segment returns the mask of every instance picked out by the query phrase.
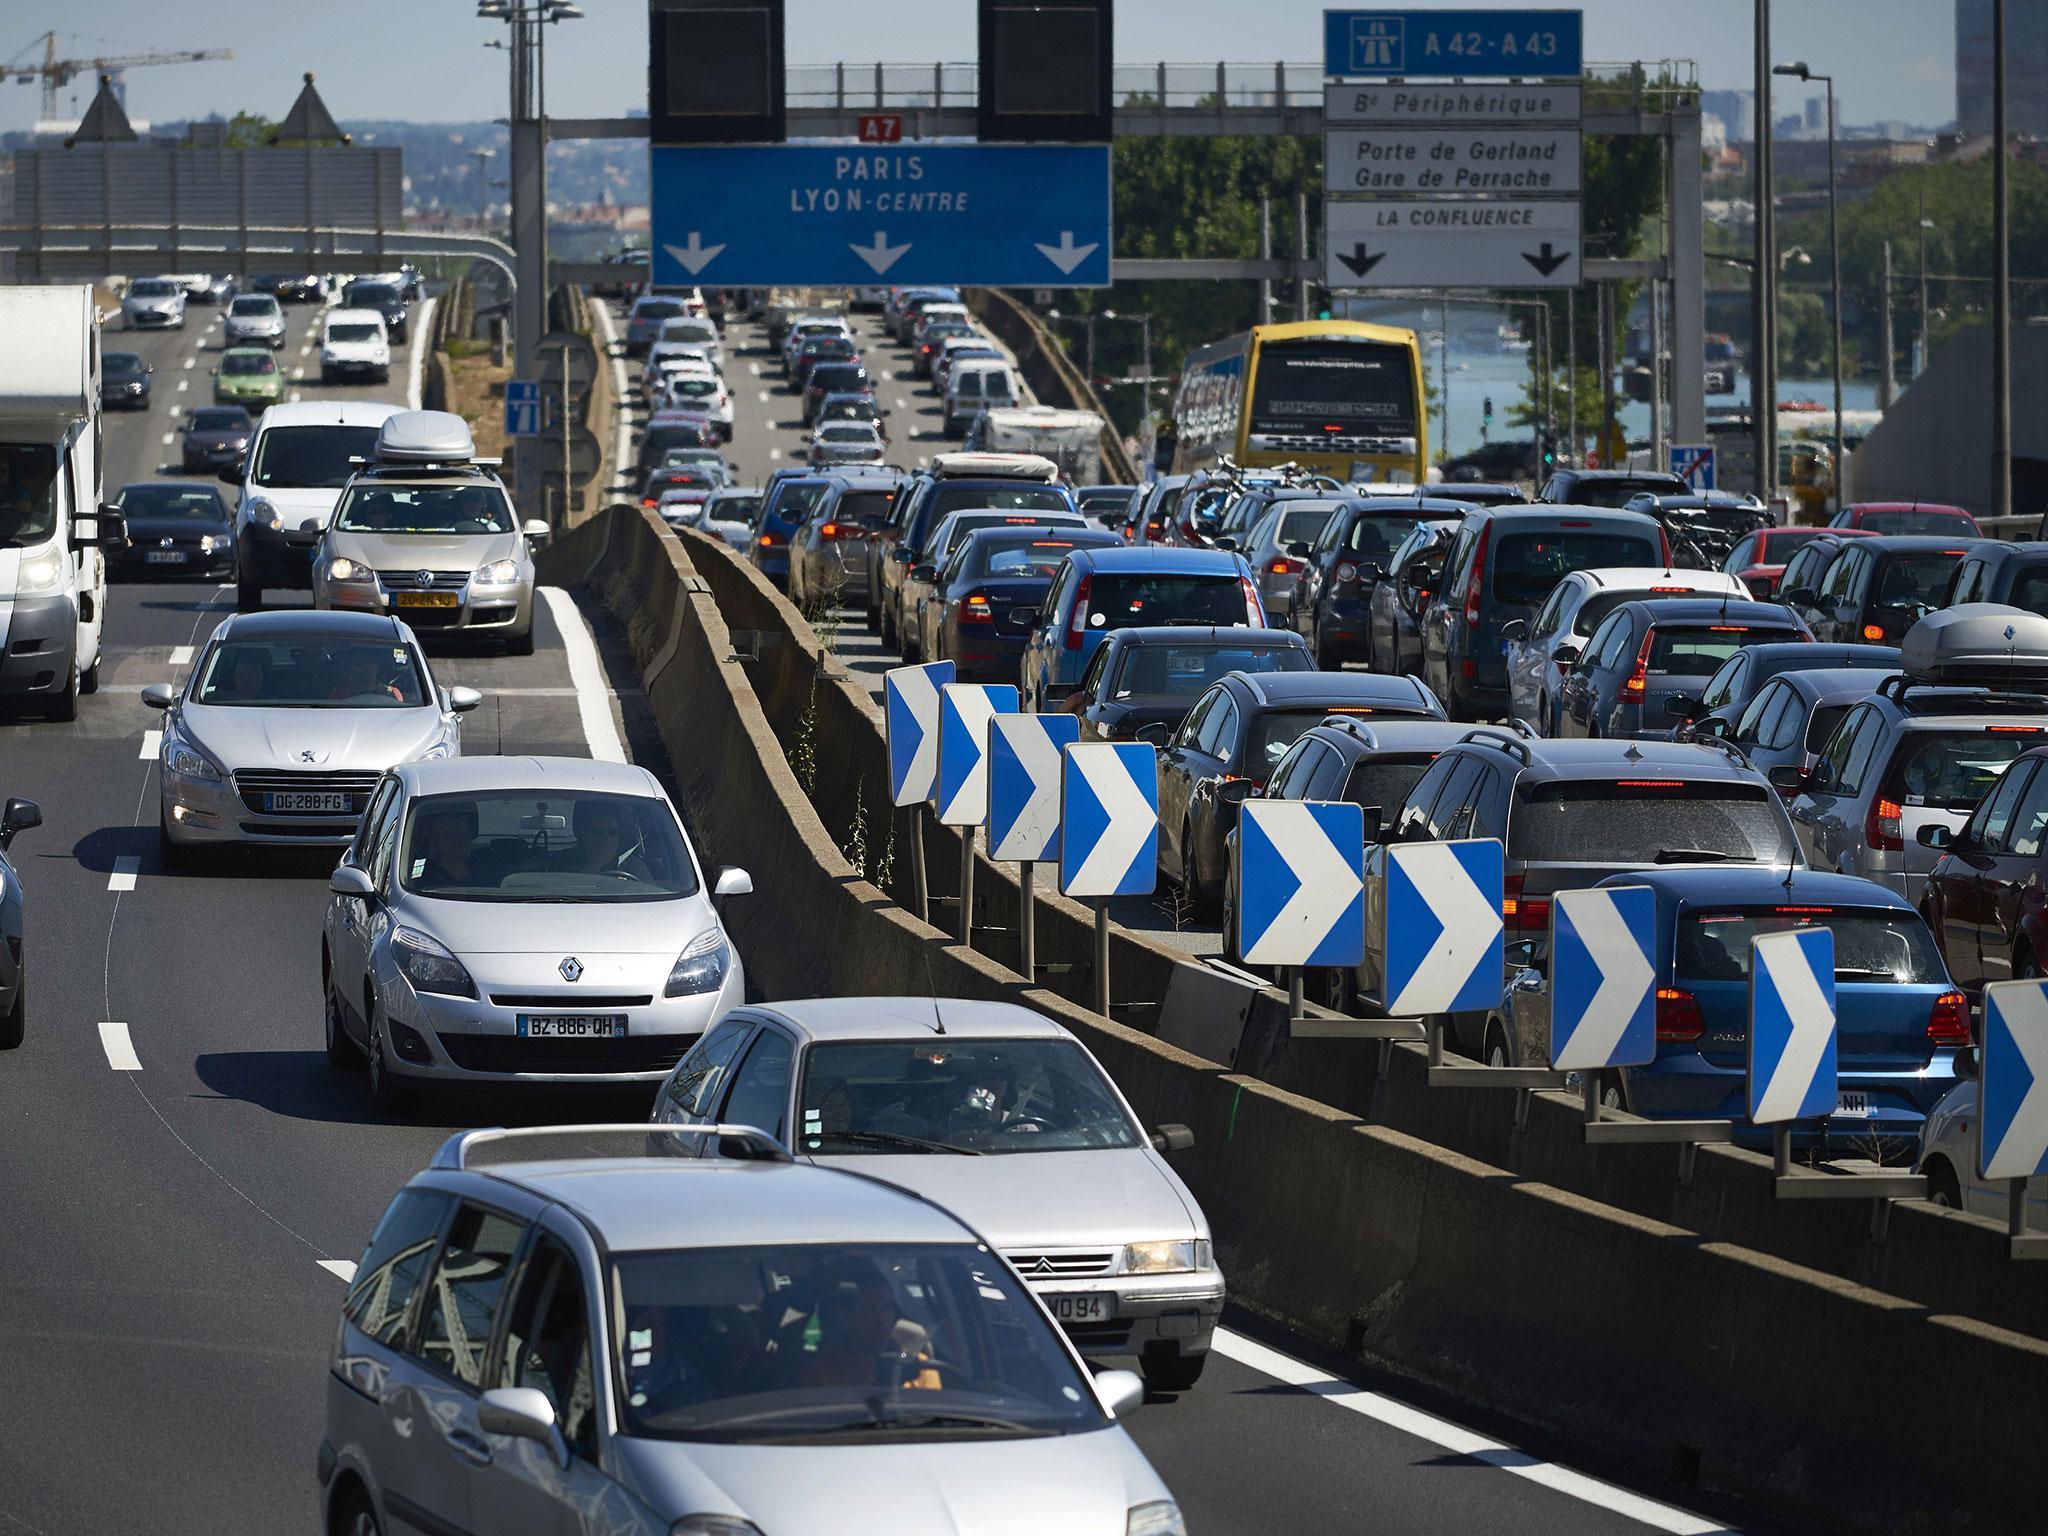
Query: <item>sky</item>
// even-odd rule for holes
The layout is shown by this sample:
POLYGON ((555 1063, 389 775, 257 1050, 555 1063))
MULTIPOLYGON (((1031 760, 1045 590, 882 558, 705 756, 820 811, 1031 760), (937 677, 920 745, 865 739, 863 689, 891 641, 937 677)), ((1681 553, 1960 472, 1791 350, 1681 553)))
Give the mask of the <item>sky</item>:
MULTIPOLYGON (((57 28, 62 57, 220 46, 234 49, 234 60, 139 69, 128 74, 129 110, 136 118, 165 120, 247 110, 282 116, 308 68, 337 118, 472 121, 505 115, 508 55, 483 48, 504 26, 475 19, 473 0, 350 0, 338 7, 297 0, 221 0, 173 5, 149 0, 6 0, 0 4, 0 61, 22 50, 39 59, 41 30, 57 28)), ((1774 0, 1774 55, 1836 73, 1841 122, 1896 119, 1934 125, 1954 117, 1953 8, 1948 0, 1774 0)), ((1320 52, 1321 0, 1120 0, 1116 12, 1116 61, 1314 60, 1320 52)), ((788 63, 972 60, 976 48, 973 0, 787 0, 788 63)), ((1751 84, 1751 0, 1582 0, 1588 61, 1691 59, 1707 88, 1741 88, 1751 84)), ((586 17, 548 29, 548 112, 576 116, 618 116, 645 103, 646 0, 579 0, 586 17)), ((38 113, 39 89, 0 80, 0 131, 27 129, 38 113)), ((60 115, 83 110, 93 88, 80 81, 76 105, 60 97, 60 115)), ((1805 88, 1780 80, 1788 104, 1805 88)))

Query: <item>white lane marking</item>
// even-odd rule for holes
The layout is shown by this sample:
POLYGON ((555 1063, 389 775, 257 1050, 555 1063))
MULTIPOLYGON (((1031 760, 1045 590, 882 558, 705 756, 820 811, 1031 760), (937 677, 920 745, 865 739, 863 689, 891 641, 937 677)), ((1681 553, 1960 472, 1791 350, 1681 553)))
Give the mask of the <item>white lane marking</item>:
POLYGON ((183 368, 189 371, 196 368, 199 360, 196 353, 184 359, 183 368))
POLYGON ((1563 1467, 1539 1460, 1530 1454, 1341 1379, 1225 1328, 1218 1328, 1211 1347, 1225 1357, 1396 1430, 1674 1536, 1740 1536, 1733 1529, 1563 1467))
POLYGON ((880 376, 883 381, 893 381, 894 376, 891 370, 885 368, 881 370, 880 376))
POLYGON ((301 401, 302 397, 302 392, 298 390, 292 390, 289 396, 290 402, 297 403, 301 401))
POLYGON ((775 460, 779 460, 783 457, 782 450, 778 447, 771 447, 769 451, 769 457, 771 461, 775 460))
POLYGON ((194 647, 190 645, 180 645, 172 648, 169 659, 169 664, 174 667, 189 665, 194 655, 194 647))
POLYGON ((427 347, 424 343, 431 335, 432 316, 439 297, 427 297, 408 323, 409 359, 406 401, 409 410, 422 410, 424 364, 427 347))
POLYGON ((122 856, 116 858, 109 879, 107 889, 116 892, 131 891, 135 889, 141 860, 136 856, 122 856))
POLYGON ((159 728, 143 731, 138 760, 154 760, 160 753, 163 733, 159 728))
POLYGON ((138 1072, 142 1069, 129 1035, 128 1024, 121 1022, 103 1022, 98 1025, 101 1042, 110 1068, 115 1071, 138 1072))
POLYGON ((164 445, 168 446, 174 442, 176 435, 175 431, 168 431, 163 434, 162 440, 164 445))
POLYGON ((337 1277, 345 1283, 352 1283, 357 1267, 356 1262, 347 1260, 330 1259, 316 1261, 319 1268, 337 1277))
POLYGON ((577 692, 578 709, 584 733, 594 759, 621 763, 628 760, 611 715, 608 692, 593 637, 568 592, 558 587, 544 587, 539 590, 561 632, 571 681, 577 692))
POLYGON ((910 402, 906 397, 898 396, 896 402, 898 408, 906 410, 910 409, 910 402))
POLYGON ((751 374, 756 377, 761 376, 761 368, 759 362, 750 362, 749 367, 751 374))
POLYGON ((769 403, 771 398, 770 391, 764 389, 759 391, 759 401, 764 404, 769 403))
POLYGON ((616 413, 616 440, 614 446, 613 463, 615 477, 625 479, 633 462, 630 413, 626 406, 628 398, 628 380, 622 348, 617 345, 618 339, 609 302, 600 302, 596 307, 596 321, 603 338, 603 348, 609 358, 613 376, 615 397, 621 406, 616 413))
POLYGON ((189 389, 190 381, 186 379, 181 379, 177 381, 177 392, 185 392, 189 389))

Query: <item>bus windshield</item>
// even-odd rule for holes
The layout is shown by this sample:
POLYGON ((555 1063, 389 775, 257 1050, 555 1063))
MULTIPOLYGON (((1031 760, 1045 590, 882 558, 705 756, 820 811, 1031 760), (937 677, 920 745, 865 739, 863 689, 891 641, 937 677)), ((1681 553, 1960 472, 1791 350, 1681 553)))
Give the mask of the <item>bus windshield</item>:
POLYGON ((1416 429, 1415 377, 1410 353, 1396 344, 1330 340, 1274 341, 1260 347, 1254 376, 1250 428, 1253 433, 1319 432, 1330 425, 1397 436, 1414 436, 1416 429))

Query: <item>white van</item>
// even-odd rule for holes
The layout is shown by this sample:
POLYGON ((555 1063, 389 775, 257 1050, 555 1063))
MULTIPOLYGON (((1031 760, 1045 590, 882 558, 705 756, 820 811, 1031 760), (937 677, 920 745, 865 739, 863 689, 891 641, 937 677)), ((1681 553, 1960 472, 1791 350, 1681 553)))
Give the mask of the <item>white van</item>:
POLYGON ((97 688, 107 583, 102 545, 126 543, 121 515, 101 502, 100 331, 91 286, 0 287, 0 334, 8 339, 0 360, 0 696, 40 701, 48 719, 74 720, 78 696, 97 688))
POLYGON ((242 484, 237 514, 239 573, 237 611, 258 611, 265 588, 311 589, 311 560, 344 485, 362 463, 374 457, 380 427, 403 406, 380 402, 342 401, 305 401, 272 406, 263 414, 244 460, 224 471, 221 478, 242 484))
POLYGON ((947 382, 943 413, 943 430, 948 437, 964 437, 970 425, 983 410, 1008 409, 1021 403, 1014 377, 1006 363, 963 359, 953 370, 947 382))
POLYGON ((343 379, 368 378, 377 383, 387 383, 390 375, 390 339, 382 313, 377 310, 340 308, 329 311, 322 327, 320 369, 321 383, 328 384, 343 379))

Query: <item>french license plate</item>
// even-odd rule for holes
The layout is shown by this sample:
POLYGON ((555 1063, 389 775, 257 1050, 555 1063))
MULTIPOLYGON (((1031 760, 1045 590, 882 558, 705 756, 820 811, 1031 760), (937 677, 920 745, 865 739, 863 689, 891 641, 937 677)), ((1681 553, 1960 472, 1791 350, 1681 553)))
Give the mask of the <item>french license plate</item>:
POLYGON ((392 595, 395 606, 426 608, 453 608, 459 606, 460 596, 457 592, 399 592, 392 595))
POLYGON ((266 812, 323 812, 346 813, 351 809, 350 798, 346 793, 298 791, 294 792, 266 792, 264 798, 266 812))
POLYGON ((147 564, 184 564, 187 559, 187 552, 173 549, 147 551, 144 557, 147 564))
POLYGON ((603 1039, 622 1038, 627 1035, 627 1017, 623 1014, 517 1014, 515 1021, 517 1035, 522 1038, 545 1039, 603 1039))
POLYGON ((1113 1298, 1105 1293, 1048 1296, 1044 1299, 1055 1320, 1064 1323, 1093 1323, 1110 1321, 1114 1315, 1113 1298))
POLYGON ((1874 1112, 1871 1097, 1867 1092, 1841 1091, 1838 1095, 1838 1105, 1834 1113, 1835 1118, 1870 1118, 1874 1112))

